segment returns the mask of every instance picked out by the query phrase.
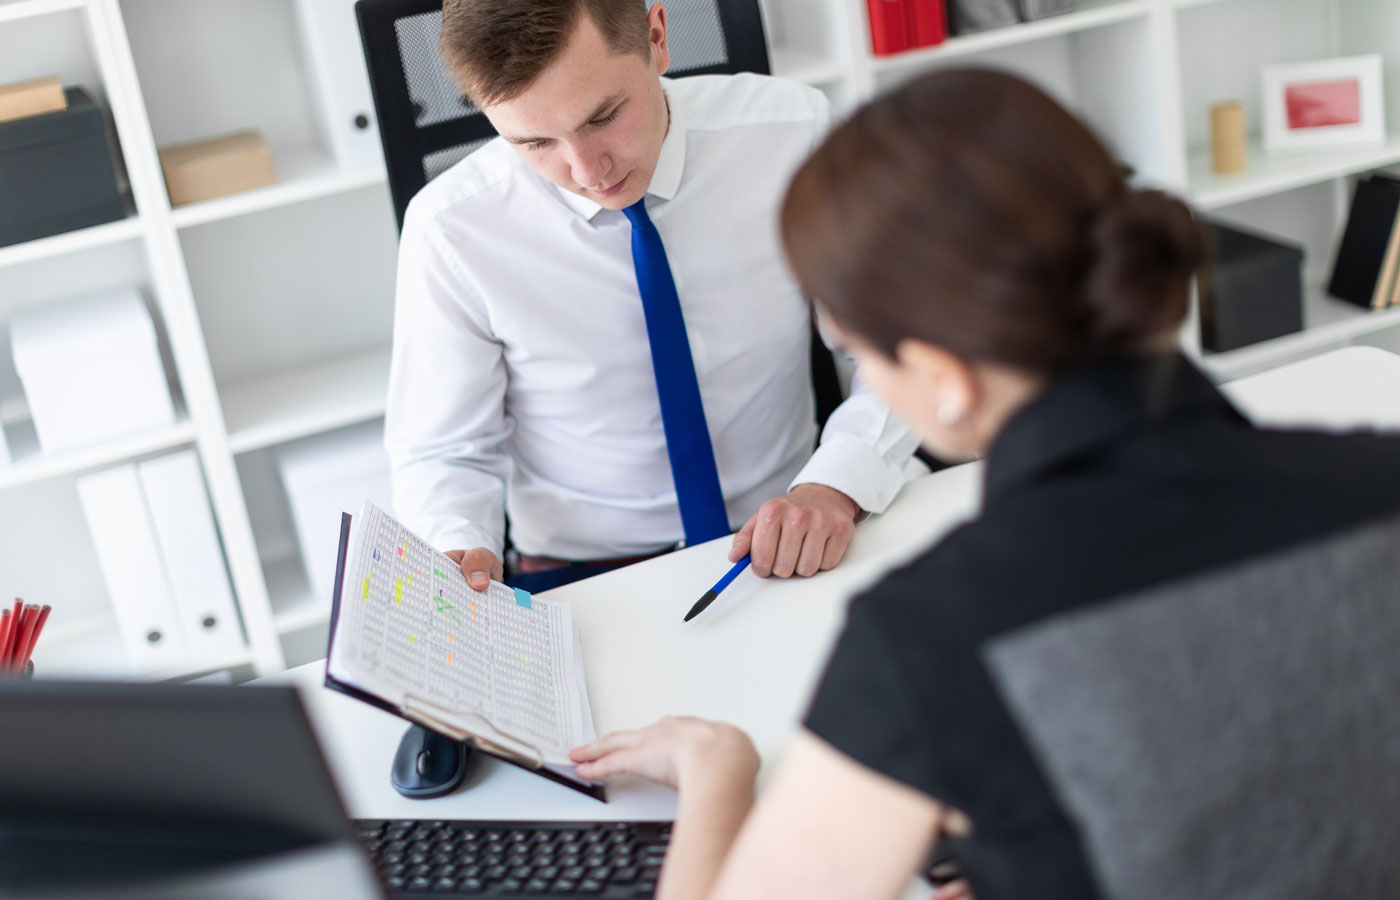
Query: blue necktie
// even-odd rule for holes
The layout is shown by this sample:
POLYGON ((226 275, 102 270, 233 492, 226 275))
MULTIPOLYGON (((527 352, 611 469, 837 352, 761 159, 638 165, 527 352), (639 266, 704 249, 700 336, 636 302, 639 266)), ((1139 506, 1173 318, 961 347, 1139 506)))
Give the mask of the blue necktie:
POLYGON ((632 227, 632 250, 638 286, 644 311, 668 451, 687 545, 692 546, 728 534, 730 529, 679 298, 660 235, 647 214, 644 199, 623 210, 632 227))

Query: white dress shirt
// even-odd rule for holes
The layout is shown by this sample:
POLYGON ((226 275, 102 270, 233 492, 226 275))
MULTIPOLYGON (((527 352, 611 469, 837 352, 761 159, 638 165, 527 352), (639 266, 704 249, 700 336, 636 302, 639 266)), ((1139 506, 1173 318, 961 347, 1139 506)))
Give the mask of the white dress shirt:
MULTIPOLYGON (((443 550, 485 547, 501 553, 504 509, 509 510, 512 542, 521 552, 583 561, 637 555, 674 545, 683 535, 632 256, 630 226, 623 215, 561 189, 534 173, 511 146, 498 137, 428 184, 408 207, 401 242, 385 442, 392 462, 395 512, 406 525, 443 550)), ((731 527, 741 526, 762 504, 798 483, 820 483, 841 490, 867 511, 881 512, 895 497, 918 439, 872 395, 859 389, 831 415, 817 452, 809 358, 810 312, 779 250, 777 211, 790 177, 827 132, 832 112, 823 94, 804 85, 755 75, 663 79, 672 118, 645 201, 662 238, 679 294, 731 527)))

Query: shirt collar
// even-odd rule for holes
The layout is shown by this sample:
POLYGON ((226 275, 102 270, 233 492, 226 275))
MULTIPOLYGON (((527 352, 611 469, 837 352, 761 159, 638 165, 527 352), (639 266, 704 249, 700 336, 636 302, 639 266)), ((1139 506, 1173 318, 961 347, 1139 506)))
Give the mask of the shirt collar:
POLYGON ((1204 375, 1182 355, 1174 354, 1116 359, 1088 366, 1055 378, 1047 389, 1012 416, 995 440, 987 456, 986 495, 988 502, 1073 458, 1162 421, 1195 416, 1218 416, 1242 423, 1246 421, 1204 375))
MULTIPOLYGON (((660 79, 669 109, 669 124, 650 183, 646 194, 663 200, 673 199, 679 189, 684 169, 686 142, 685 125, 682 111, 673 90, 669 90, 672 80, 664 77, 660 79)), ((568 207, 585 220, 592 220, 603 208, 600 204, 586 197, 551 184, 568 207)))

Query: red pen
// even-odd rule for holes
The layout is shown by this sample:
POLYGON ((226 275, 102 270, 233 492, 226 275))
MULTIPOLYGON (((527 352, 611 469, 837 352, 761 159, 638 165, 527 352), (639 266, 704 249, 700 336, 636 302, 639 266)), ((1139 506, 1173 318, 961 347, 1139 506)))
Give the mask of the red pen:
POLYGON ((31 636, 25 649, 19 668, 23 669, 24 665, 28 663, 31 658, 39 637, 52 609, 50 605, 46 604, 36 609, 36 619, 31 636))
POLYGON ((9 642, 12 629, 13 619, 11 611, 7 609, 0 612, 0 669, 4 668, 8 658, 9 642))

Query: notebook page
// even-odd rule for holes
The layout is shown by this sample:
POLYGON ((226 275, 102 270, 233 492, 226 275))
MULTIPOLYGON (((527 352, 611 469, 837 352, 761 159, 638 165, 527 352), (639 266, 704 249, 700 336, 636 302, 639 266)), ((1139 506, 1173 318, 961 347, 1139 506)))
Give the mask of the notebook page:
POLYGON ((353 522, 330 667, 331 675, 402 706, 410 696, 422 701, 449 723, 486 738, 506 736, 538 750, 547 763, 567 764, 567 751, 591 735, 571 613, 567 603, 543 601, 494 582, 485 593, 470 589, 456 564, 368 502, 353 522))

